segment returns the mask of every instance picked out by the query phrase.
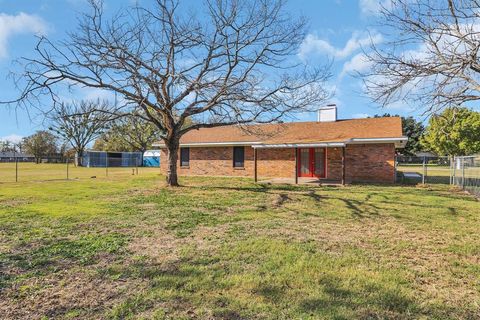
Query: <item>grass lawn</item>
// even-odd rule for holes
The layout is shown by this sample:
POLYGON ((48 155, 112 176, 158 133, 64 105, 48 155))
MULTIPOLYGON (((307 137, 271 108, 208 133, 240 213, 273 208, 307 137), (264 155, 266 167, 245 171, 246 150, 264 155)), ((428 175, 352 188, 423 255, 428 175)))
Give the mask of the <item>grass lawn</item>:
POLYGON ((393 319, 471 319, 480 317, 480 202, 467 195, 436 185, 433 189, 399 186, 298 187, 254 185, 250 179, 210 178, 183 178, 183 187, 173 189, 163 187, 163 178, 151 171, 138 176, 122 176, 99 179, 0 184, 0 314, 2 319, 246 319, 393 319))
POLYGON ((137 168, 125 167, 114 167, 106 168, 98 167, 94 168, 76 167, 72 164, 66 165, 68 164, 39 164, 19 162, 17 169, 15 163, 0 163, 0 183, 11 182, 15 182, 16 180, 17 170, 18 172, 18 182, 42 181, 49 180, 63 180, 67 179, 67 173, 69 179, 84 179, 94 177, 100 179, 108 177, 127 177, 137 173, 140 175, 156 173, 159 173, 159 168, 153 167, 141 167, 137 168))

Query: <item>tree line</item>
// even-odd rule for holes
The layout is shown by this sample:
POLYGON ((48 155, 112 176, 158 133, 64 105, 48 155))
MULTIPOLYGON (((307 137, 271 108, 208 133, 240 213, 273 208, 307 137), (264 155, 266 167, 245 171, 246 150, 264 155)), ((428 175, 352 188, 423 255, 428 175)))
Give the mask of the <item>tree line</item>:
MULTIPOLYGON (((399 155, 413 156, 418 153, 423 151, 427 151, 440 156, 457 156, 472 155, 480 152, 480 113, 467 107, 450 107, 444 109, 441 113, 433 115, 430 117, 426 126, 420 121, 411 116, 406 117, 402 117, 402 125, 403 133, 408 139, 407 143, 404 149, 398 150, 399 155)), ((386 113, 381 115, 376 115, 373 117, 383 117, 400 116, 386 113)))
POLYGON ((59 162, 68 159, 74 159, 76 165, 82 165, 83 156, 87 148, 100 151, 130 151, 145 152, 156 141, 160 139, 161 133, 152 123, 137 117, 116 117, 106 112, 108 105, 108 101, 83 101, 59 104, 47 114, 46 120, 48 124, 48 129, 40 130, 16 143, 5 141, 0 142, 0 151, 9 151, 30 154, 35 158, 36 163, 40 162, 42 158, 56 158, 59 162))

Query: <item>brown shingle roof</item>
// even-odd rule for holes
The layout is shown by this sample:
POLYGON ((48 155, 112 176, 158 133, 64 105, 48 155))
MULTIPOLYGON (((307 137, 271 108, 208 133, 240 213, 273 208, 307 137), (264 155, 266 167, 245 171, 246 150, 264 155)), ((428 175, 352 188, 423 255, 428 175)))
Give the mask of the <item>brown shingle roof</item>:
POLYGON ((190 131, 181 138, 180 144, 247 142, 261 142, 265 144, 296 143, 342 142, 354 138, 398 138, 402 137, 401 117, 385 117, 383 118, 374 118, 358 119, 338 120, 334 122, 295 122, 279 124, 265 124, 248 126, 248 133, 237 125, 211 128, 204 128, 190 131))

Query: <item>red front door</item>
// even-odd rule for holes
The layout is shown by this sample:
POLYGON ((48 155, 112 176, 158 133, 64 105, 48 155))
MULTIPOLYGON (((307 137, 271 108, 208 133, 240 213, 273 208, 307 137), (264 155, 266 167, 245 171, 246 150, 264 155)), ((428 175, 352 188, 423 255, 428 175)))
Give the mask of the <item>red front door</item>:
POLYGON ((326 148, 300 148, 298 151, 298 169, 297 167, 299 177, 311 177, 326 178, 326 148))

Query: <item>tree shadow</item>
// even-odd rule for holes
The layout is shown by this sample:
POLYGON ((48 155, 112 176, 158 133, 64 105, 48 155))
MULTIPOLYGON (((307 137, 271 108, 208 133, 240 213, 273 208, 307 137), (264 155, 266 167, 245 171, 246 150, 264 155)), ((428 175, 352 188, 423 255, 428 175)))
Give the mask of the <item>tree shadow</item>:
POLYGON ((350 211, 353 215, 359 217, 364 217, 366 213, 371 216, 372 215, 379 215, 381 208, 368 201, 371 199, 372 194, 368 194, 363 201, 350 199, 339 197, 335 197, 327 195, 320 196, 320 195, 316 193, 316 190, 311 190, 305 194, 319 204, 323 200, 337 200, 343 202, 344 204, 350 211))

